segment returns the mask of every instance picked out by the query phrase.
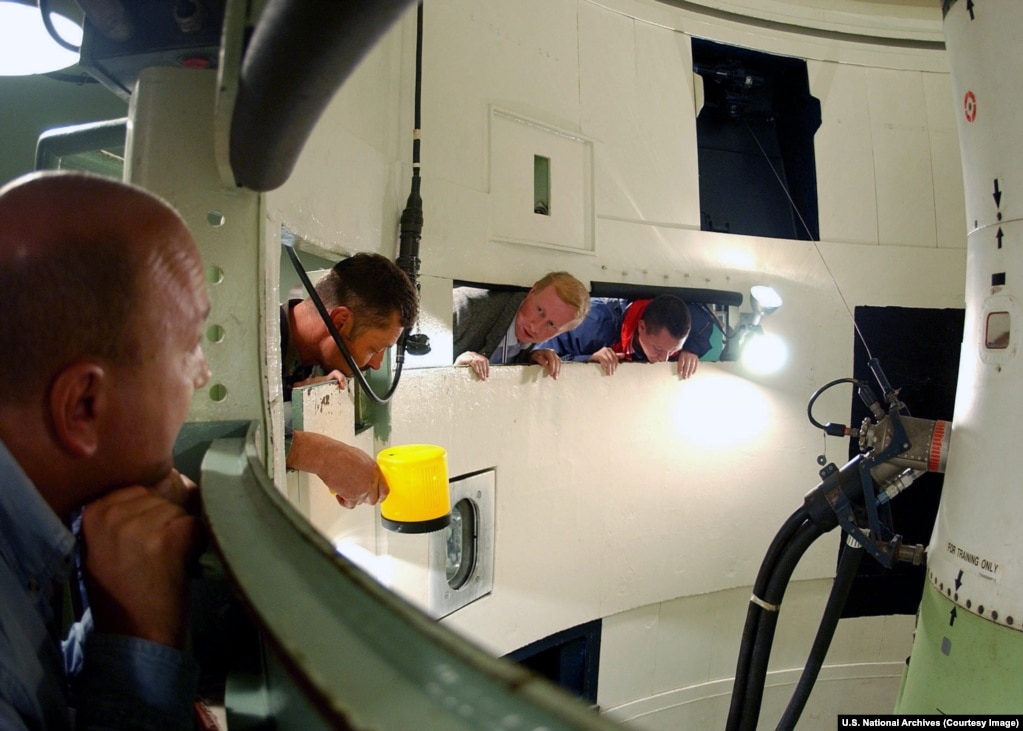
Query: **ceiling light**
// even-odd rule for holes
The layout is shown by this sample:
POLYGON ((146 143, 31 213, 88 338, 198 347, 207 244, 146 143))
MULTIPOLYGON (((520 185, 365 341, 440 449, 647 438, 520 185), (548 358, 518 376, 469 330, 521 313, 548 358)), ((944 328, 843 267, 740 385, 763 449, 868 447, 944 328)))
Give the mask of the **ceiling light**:
MULTIPOLYGON (((61 46, 48 32, 42 20, 41 11, 33 4, 26 4, 17 0, 0 0, 0 76, 18 76, 45 73, 65 68, 78 62, 80 55, 61 46)), ((82 28, 73 21, 56 13, 50 13, 53 28, 67 44, 81 46, 82 28)))

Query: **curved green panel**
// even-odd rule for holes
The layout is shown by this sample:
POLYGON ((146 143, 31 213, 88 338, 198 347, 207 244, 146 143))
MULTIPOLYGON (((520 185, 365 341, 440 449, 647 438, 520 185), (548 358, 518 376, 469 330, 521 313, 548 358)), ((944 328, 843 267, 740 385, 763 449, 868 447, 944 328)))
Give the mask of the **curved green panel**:
POLYGON ((959 607, 928 582, 922 597, 911 656, 896 706, 897 714, 1023 714, 1023 632, 987 620, 959 607))

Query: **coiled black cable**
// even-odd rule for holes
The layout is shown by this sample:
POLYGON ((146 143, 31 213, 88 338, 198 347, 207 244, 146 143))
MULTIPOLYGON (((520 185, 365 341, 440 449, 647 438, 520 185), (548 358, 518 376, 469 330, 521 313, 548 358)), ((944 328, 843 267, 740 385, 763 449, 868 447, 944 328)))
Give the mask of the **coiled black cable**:
POLYGON ((837 379, 825 384, 816 390, 811 396, 807 404, 807 415, 810 422, 816 428, 829 432, 830 425, 823 424, 816 420, 812 412, 814 404, 819 397, 827 390, 842 383, 850 383, 858 386, 862 385, 860 381, 855 378, 848 377, 846 378, 837 379))

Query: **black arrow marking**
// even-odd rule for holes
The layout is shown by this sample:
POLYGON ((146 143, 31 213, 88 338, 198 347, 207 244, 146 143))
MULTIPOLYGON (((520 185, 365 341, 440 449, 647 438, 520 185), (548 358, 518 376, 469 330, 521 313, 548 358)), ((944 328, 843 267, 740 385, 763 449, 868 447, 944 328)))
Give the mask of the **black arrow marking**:
POLYGON ((996 205, 996 207, 1000 207, 1001 192, 999 189, 999 183, 997 177, 994 181, 994 191, 993 195, 996 205))
POLYGON ((971 21, 974 20, 974 4, 973 0, 967 0, 966 6, 970 16, 971 21))
POLYGON ((949 625, 953 627, 957 616, 956 608, 954 606, 950 612, 950 618, 949 625))
POLYGON ((960 570, 955 580, 955 587, 957 591, 958 591, 962 584, 962 580, 963 572, 964 571, 960 570))
POLYGON ((1002 249, 1002 242, 1004 234, 1000 226, 996 235, 997 241, 997 248, 1002 249))

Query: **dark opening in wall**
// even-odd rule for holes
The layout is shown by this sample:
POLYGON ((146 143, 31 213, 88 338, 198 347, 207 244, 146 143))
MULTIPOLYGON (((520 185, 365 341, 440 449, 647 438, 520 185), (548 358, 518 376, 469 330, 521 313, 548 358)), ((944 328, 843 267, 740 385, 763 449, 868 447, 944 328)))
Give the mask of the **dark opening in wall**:
POLYGON ((510 653, 506 657, 551 680, 570 692, 592 704, 596 703, 600 651, 601 621, 595 620, 552 635, 510 653))
MULTIPOLYGON (((958 377, 965 313, 963 309, 943 309, 859 306, 855 308, 855 325, 870 348, 869 353, 858 337, 854 339, 854 377, 868 384, 880 396, 881 390, 869 366, 870 357, 876 358, 891 386, 899 390, 899 396, 911 416, 952 421, 958 377)), ((865 555, 841 616, 846 617, 915 614, 918 608, 925 578, 925 566, 899 562, 890 570, 865 555)), ((928 545, 938 510, 944 475, 929 472, 922 475, 906 490, 888 504, 892 529, 908 545, 928 545)), ((871 413, 854 392, 851 396, 850 425, 858 425, 871 413)), ((849 458, 859 453, 856 441, 850 439, 849 458)))
POLYGON ((697 119, 701 230, 801 240, 819 240, 819 226, 813 137, 821 122, 820 102, 810 94, 806 62, 693 38, 692 44, 694 71, 703 78, 704 103, 697 119))

